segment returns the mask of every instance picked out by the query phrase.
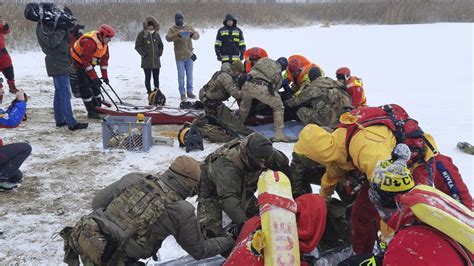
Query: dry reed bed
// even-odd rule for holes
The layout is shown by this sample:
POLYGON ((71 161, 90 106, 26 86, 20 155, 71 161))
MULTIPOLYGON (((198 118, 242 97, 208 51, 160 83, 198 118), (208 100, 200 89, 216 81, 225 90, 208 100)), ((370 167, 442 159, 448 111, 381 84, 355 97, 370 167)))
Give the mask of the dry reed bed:
MULTIPOLYGON (((109 3, 114 1, 101 0, 101 3, 89 4, 81 4, 76 1, 67 5, 72 9, 79 23, 86 25, 86 30, 92 29, 103 23, 109 23, 118 29, 118 39, 125 40, 134 40, 138 28, 140 29, 143 18, 151 14, 158 18, 162 29, 166 29, 173 23, 175 11, 182 10, 187 22, 192 24, 196 27, 220 27, 225 13, 232 13, 237 17, 241 25, 263 27, 289 27, 309 25, 320 22, 326 24, 402 24, 448 22, 474 22, 474 1, 464 0, 447 0, 443 1, 423 0, 375 1, 363 1, 301 4, 277 3, 252 3, 236 1, 191 1, 187 0, 175 1, 161 1, 157 3, 109 3)), ((12 33, 8 38, 8 46, 23 50, 37 47, 34 31, 35 23, 25 19, 23 15, 25 4, 19 4, 26 1, 20 0, 0 5, 0 15, 5 20, 9 21, 13 29, 12 33)))

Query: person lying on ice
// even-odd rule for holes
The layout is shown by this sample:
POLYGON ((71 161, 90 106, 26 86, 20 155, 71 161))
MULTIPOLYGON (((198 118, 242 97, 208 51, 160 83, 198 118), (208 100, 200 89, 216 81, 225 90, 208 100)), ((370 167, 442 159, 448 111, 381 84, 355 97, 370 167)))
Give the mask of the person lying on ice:
POLYGON ((260 175, 266 169, 278 170, 286 173, 289 171, 288 158, 280 151, 274 148, 270 140, 258 133, 253 133, 241 140, 235 139, 222 146, 206 157, 202 170, 201 182, 198 189, 198 203, 197 212, 199 223, 202 229, 203 234, 209 237, 224 235, 224 231, 222 223, 222 210, 229 216, 233 223, 241 227, 245 221, 258 213, 258 207, 257 200, 254 194, 257 189, 257 183, 260 175))
MULTIPOLYGON (((316 125, 307 125, 300 134, 299 140, 294 147, 294 152, 304 156, 324 166, 326 170, 321 182, 320 195, 328 199, 332 196, 335 187, 340 180, 349 171, 357 169, 366 175, 368 180, 372 179, 377 161, 389 159, 397 143, 402 142, 407 144, 411 151, 411 155, 408 165, 413 174, 416 184, 432 184, 437 188, 472 209, 472 198, 458 170, 450 158, 438 152, 433 138, 427 133, 422 131, 417 122, 409 117, 407 113, 400 106, 392 104, 379 107, 361 107, 341 116, 341 125, 331 133, 316 125), (403 126, 397 126, 399 120, 404 120, 403 126)), ((356 254, 371 252, 375 242, 376 229, 372 224, 373 218, 378 216, 377 212, 368 198, 368 182, 361 189, 352 208, 352 237, 353 249, 356 254)), ((293 178, 292 183, 302 179, 293 178)))
MULTIPOLYGON (((318 244, 322 238, 326 227, 326 221, 327 207, 323 198, 315 194, 305 194, 296 199, 297 208, 296 219, 298 230, 299 247, 301 255, 301 265, 311 265, 315 258, 310 255, 304 255, 310 253, 317 248, 318 244)), ((254 216, 245 223, 236 241, 236 244, 232 252, 223 265, 225 266, 232 265, 264 265, 263 251, 264 243, 264 237, 261 228, 261 220, 260 216, 254 216)))
MULTIPOLYGON (((0 191, 5 191, 15 189, 22 180, 23 175, 19 168, 26 159, 31 154, 31 146, 27 143, 15 143, 4 145, 2 140, 0 137, 0 191)), ((0 109, 0 128, 5 127, 9 128, 18 126, 22 121, 26 111, 25 93, 21 90, 16 91, 16 98, 9 107, 5 110, 0 109)), ((0 82, 0 98, 4 92, 0 82)))
MULTIPOLYGON (((337 265, 339 266, 364 265, 472 265, 474 246, 472 240, 472 233, 474 229, 472 224, 473 214, 469 209, 437 189, 424 185, 415 186, 415 182, 407 166, 408 157, 402 156, 395 160, 391 159, 378 162, 374 176, 370 182, 368 194, 370 200, 374 205, 382 220, 380 224, 381 235, 376 254, 361 254, 352 256, 337 265)), ((409 154, 408 146, 403 148, 409 154)))
POLYGON ((93 213, 82 217, 74 227, 65 227, 60 234, 64 238, 65 254, 64 261, 70 265, 79 265, 78 254, 85 265, 145 265, 137 260, 152 257, 156 260, 156 254, 162 243, 168 236, 173 235, 180 246, 196 260, 212 257, 229 250, 233 247, 234 241, 231 236, 203 239, 196 217, 194 207, 185 199, 193 195, 200 180, 201 171, 198 162, 191 157, 179 156, 171 164, 168 170, 159 176, 149 175, 142 173, 129 173, 116 182, 98 192, 92 202, 93 213))

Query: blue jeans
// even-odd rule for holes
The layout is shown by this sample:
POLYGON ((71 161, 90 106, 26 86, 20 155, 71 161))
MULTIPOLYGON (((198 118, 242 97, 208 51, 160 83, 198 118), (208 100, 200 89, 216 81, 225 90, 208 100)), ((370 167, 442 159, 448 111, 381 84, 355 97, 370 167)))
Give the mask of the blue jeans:
POLYGON ((178 77, 179 91, 181 95, 184 95, 186 91, 190 93, 194 92, 193 91, 193 61, 190 59, 186 59, 188 60, 176 61, 176 62, 178 73, 178 77), (185 90, 184 81, 184 77, 186 73, 186 88, 185 90))
POLYGON ((77 122, 74 117, 71 105, 71 100, 70 77, 67 73, 66 74, 53 76, 54 85, 55 89, 54 100, 54 113, 56 124, 66 122, 68 127, 73 127, 77 122))

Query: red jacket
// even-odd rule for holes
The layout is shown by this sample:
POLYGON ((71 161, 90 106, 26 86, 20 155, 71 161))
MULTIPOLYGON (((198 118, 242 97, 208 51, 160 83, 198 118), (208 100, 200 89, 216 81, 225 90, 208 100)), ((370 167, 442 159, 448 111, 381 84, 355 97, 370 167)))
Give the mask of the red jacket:
POLYGON ((366 98, 363 87, 362 80, 354 76, 351 76, 345 85, 346 85, 348 94, 351 96, 352 100, 352 105, 356 108, 360 107, 361 106, 366 106, 366 98))
POLYGON ((466 262, 470 255, 472 259, 472 254, 468 254, 456 243, 447 236, 437 230, 425 225, 412 225, 397 232, 389 244, 383 260, 383 265, 425 265, 429 266, 438 265, 443 266, 448 265, 452 266, 463 265, 473 265, 466 262))
MULTIPOLYGON (((82 53, 80 54, 80 58, 82 63, 74 59, 74 66, 78 69, 85 69, 90 79, 97 79, 98 77, 93 67, 95 65, 93 60, 96 60, 93 55, 97 52, 97 45, 95 40, 91 38, 87 37, 83 35, 77 42, 79 42, 82 49, 82 53)), ((107 68, 108 66, 109 54, 108 45, 105 54, 101 57, 99 63, 101 71, 102 78, 108 78, 107 68)), ((74 49, 75 48, 71 49, 71 53, 75 53, 74 49)))
POLYGON ((0 25, 0 49, 2 49, 6 48, 4 36, 2 36, 8 34, 12 31, 7 23, 0 25))
MULTIPOLYGON (((306 194, 297 198, 296 201, 298 208, 296 218, 297 222, 300 251, 302 254, 309 253, 314 250, 322 237, 326 227, 327 206, 323 198, 318 195, 312 194, 306 194)), ((261 227, 261 223, 260 216, 254 216, 245 222, 240 233, 235 246, 230 255, 223 265, 225 266, 232 265, 250 265, 254 266, 259 265, 264 265, 263 255, 255 254, 249 249, 248 242, 252 240, 252 236, 255 231, 261 227)), ((301 265, 308 265, 306 261, 301 261, 301 265)))
POLYGON ((434 186, 436 188, 455 199, 473 211, 473 201, 468 189, 461 176, 457 167, 455 166, 450 157, 438 153, 438 154, 433 157, 425 163, 419 165, 415 165, 412 169, 412 174, 416 184, 425 184, 429 185, 429 177, 430 175, 427 169, 431 169, 434 186))

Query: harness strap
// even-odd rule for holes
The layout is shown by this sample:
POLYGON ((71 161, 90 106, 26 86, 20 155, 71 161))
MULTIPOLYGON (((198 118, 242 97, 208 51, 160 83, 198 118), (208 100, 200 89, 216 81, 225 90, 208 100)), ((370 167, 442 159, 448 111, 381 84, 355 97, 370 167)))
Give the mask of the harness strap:
MULTIPOLYGON (((260 194, 258 198, 258 205, 260 206, 264 204, 269 204, 277 206, 288 210, 294 213, 298 212, 297 211, 297 205, 294 200, 265 192, 261 194, 260 194)), ((261 215, 270 209, 268 208, 263 208, 261 213, 259 214, 261 215)))

